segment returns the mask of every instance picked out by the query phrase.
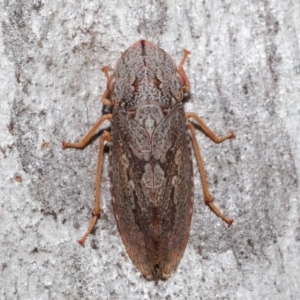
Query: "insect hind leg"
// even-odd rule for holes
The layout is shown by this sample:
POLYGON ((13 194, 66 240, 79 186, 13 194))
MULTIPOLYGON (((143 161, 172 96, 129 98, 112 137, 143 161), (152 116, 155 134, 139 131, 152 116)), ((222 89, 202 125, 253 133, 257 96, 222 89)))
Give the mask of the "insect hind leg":
MULTIPOLYGON (((221 212, 215 205, 213 202, 212 197, 209 191, 205 173, 205 169, 200 151, 200 149, 197 141, 196 138, 195 130, 192 124, 188 122, 187 126, 191 133, 192 141, 197 161, 201 179, 204 196, 205 202, 215 214, 228 224, 230 226, 234 220, 229 218, 223 214, 221 212)), ((230 136, 226 136, 226 138, 224 139, 232 138, 231 134, 230 136)), ((188 113, 187 116, 188 118, 188 113)))
MULTIPOLYGON (((101 184, 102 162, 103 162, 104 146, 105 141, 110 141, 110 132, 104 131, 100 138, 100 144, 99 149, 97 169, 96 176, 96 185, 95 202, 93 212, 92 214, 93 216, 89 224, 88 229, 81 239, 77 241, 80 245, 84 246, 85 241, 88 236, 95 226, 96 222, 100 215, 100 204, 101 184)), ((89 142, 91 138, 95 133, 102 123, 106 120, 111 121, 112 117, 111 113, 101 117, 99 121, 95 124, 85 136, 82 140, 77 143, 73 143, 62 141, 62 149, 71 148, 75 148, 80 149, 85 147, 89 142)))
POLYGON ((85 241, 86 239, 93 229, 97 221, 97 220, 100 216, 100 209, 101 187, 101 179, 103 160, 104 149, 105 141, 110 141, 110 133, 106 131, 104 131, 100 138, 100 143, 99 148, 98 159, 96 175, 95 186, 96 191, 95 192, 95 201, 94 208, 92 214, 92 218, 89 224, 88 228, 86 232, 78 242, 80 245, 84 247, 85 241))

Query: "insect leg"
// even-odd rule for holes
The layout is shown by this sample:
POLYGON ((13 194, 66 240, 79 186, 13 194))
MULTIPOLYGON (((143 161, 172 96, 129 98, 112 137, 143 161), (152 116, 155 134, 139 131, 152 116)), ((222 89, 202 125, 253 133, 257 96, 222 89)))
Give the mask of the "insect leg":
POLYGON ((102 67, 101 71, 104 73, 108 81, 110 77, 109 72, 109 66, 105 66, 103 67, 102 67))
POLYGON ((178 73, 181 77, 184 83, 183 89, 183 93, 188 93, 190 89, 190 83, 188 78, 186 74, 184 68, 183 70, 183 65, 187 57, 190 53, 191 52, 185 49, 184 48, 184 53, 180 63, 179 62, 178 69, 178 73))
POLYGON ((203 132, 214 142, 216 143, 220 143, 228 139, 235 138, 235 134, 231 131, 227 134, 225 136, 219 137, 211 130, 197 114, 192 112, 189 112, 185 114, 187 120, 188 119, 193 118, 200 127, 203 132))
POLYGON ((205 170, 202 157, 201 156, 200 149, 197 141, 196 138, 195 130, 192 124, 188 122, 187 125, 191 133, 192 141, 198 165, 204 196, 205 202, 215 214, 228 224, 229 226, 232 224, 233 220, 222 214, 218 208, 214 205, 212 198, 209 191, 205 173, 205 170))
POLYGON ((95 186, 96 186, 95 197, 95 201, 94 208, 92 214, 92 218, 89 224, 88 228, 86 232, 78 242, 80 245, 84 247, 85 241, 86 239, 93 229, 97 221, 97 220, 100 216, 100 204, 101 186, 101 182, 102 166, 103 162, 104 146, 105 141, 109 141, 110 139, 110 133, 106 131, 104 131, 100 138, 100 143, 98 157, 95 186))
POLYGON ((63 151, 65 148, 82 148, 86 146, 92 137, 96 132, 103 122, 107 120, 111 121, 112 119, 112 115, 110 114, 106 114, 102 116, 97 122, 89 131, 80 142, 76 143, 71 143, 63 141, 62 143, 62 147, 63 151))
MULTIPOLYGON (((103 95, 102 94, 101 100, 102 104, 108 106, 113 106, 113 105, 112 101, 108 99, 111 93, 111 91, 107 88, 103 95)), ((102 71, 105 75, 107 79, 108 84, 109 83, 111 78, 109 74, 109 67, 107 66, 105 66, 101 69, 102 71)))

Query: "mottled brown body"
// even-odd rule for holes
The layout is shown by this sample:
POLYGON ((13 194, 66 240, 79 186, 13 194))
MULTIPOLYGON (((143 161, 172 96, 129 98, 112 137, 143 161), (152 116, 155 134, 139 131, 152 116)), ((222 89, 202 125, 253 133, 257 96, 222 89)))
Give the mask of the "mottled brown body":
POLYGON ((102 98, 103 105, 112 106, 112 114, 103 116, 80 143, 74 144, 63 142, 63 148, 69 147, 82 148, 88 141, 100 125, 107 119, 111 121, 111 133, 105 132, 101 138, 96 184, 96 201, 92 219, 88 231, 79 242, 83 244, 100 214, 100 180, 104 141, 110 141, 110 173, 113 207, 121 236, 128 253, 133 262, 147 279, 167 279, 177 266, 184 252, 188 240, 193 208, 193 174, 191 150, 193 143, 199 167, 206 202, 215 213, 230 225, 232 220, 221 214, 213 203, 207 187, 202 160, 194 131, 188 119, 192 117, 215 143, 235 136, 232 132, 222 138, 217 138, 196 114, 185 114, 182 102, 183 94, 189 91, 190 85, 183 68, 183 64, 188 54, 186 50, 182 61, 178 67, 167 53, 155 45, 142 39, 131 46, 119 59, 114 69, 114 73, 110 78, 107 67, 103 69, 108 79, 107 89, 102 98))
POLYGON ((193 199, 193 174, 191 154, 191 142, 187 130, 183 107, 181 102, 183 94, 182 80, 177 73, 177 67, 171 57, 158 47, 146 41, 140 41, 132 46, 125 52, 117 63, 114 71, 115 77, 115 84, 111 99, 115 106, 113 111, 112 122, 110 161, 110 175, 112 186, 112 193, 114 210, 122 238, 128 253, 134 263, 147 278, 158 277, 167 278, 173 272, 180 260, 186 247, 192 215, 193 199))

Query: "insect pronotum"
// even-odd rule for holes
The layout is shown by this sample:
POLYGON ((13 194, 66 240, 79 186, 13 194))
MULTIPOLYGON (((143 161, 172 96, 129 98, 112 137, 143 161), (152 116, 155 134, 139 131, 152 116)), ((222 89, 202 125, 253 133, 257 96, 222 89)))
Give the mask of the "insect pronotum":
POLYGON ((107 87, 101 100, 105 108, 110 107, 111 113, 104 114, 79 143, 62 142, 62 148, 84 148, 101 125, 107 120, 111 122, 111 132, 105 131, 101 134, 97 168, 95 202, 92 217, 87 231, 78 242, 83 246, 87 237, 93 229, 100 214, 100 206, 101 176, 104 146, 106 141, 110 143, 110 165, 109 169, 113 207, 119 230, 128 254, 137 268, 148 280, 168 279, 179 263, 186 247, 189 235, 193 205, 193 187, 192 144, 196 157, 201 179, 205 202, 213 212, 230 226, 233 220, 223 215, 213 202, 207 184, 203 162, 193 126, 189 119, 194 120, 206 135, 216 144, 235 137, 232 131, 220 138, 194 113, 185 113, 182 102, 183 97, 190 89, 190 83, 182 66, 190 52, 185 50, 181 61, 178 66, 166 52, 151 42, 144 40, 140 40, 127 49, 116 63, 113 74, 109 75, 108 66, 102 69, 107 78, 107 87))

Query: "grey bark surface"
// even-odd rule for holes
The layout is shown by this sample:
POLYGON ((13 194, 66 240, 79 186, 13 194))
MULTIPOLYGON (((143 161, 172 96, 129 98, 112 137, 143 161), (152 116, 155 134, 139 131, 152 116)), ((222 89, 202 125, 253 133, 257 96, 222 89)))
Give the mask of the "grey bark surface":
MULTIPOLYGON (((57 1, 39 1, 1 0, 0 5, 0 216, 0 299, 300 299, 300 215, 299 211, 300 139, 300 1, 148 1, 57 1), (185 68, 191 82, 191 91, 185 110, 195 112, 220 136, 233 129, 237 139, 215 145, 198 130, 197 136, 205 163, 210 190, 215 202, 225 214, 235 219, 230 229, 205 206, 199 176, 195 163, 195 204, 189 242, 179 267, 168 281, 156 284, 145 280, 131 262, 122 243, 113 213, 111 201, 107 154, 105 158, 102 179, 101 216, 92 235, 88 239, 84 249, 75 242, 86 230, 94 203, 94 182, 99 140, 95 140, 83 150, 61 150, 61 140, 78 141, 101 116, 100 98, 105 89, 106 79, 100 68, 105 65, 113 66, 124 50, 140 38, 146 38, 160 46, 179 62, 184 48, 192 51, 185 68)), ((109 128, 108 122, 101 128, 109 128)))

